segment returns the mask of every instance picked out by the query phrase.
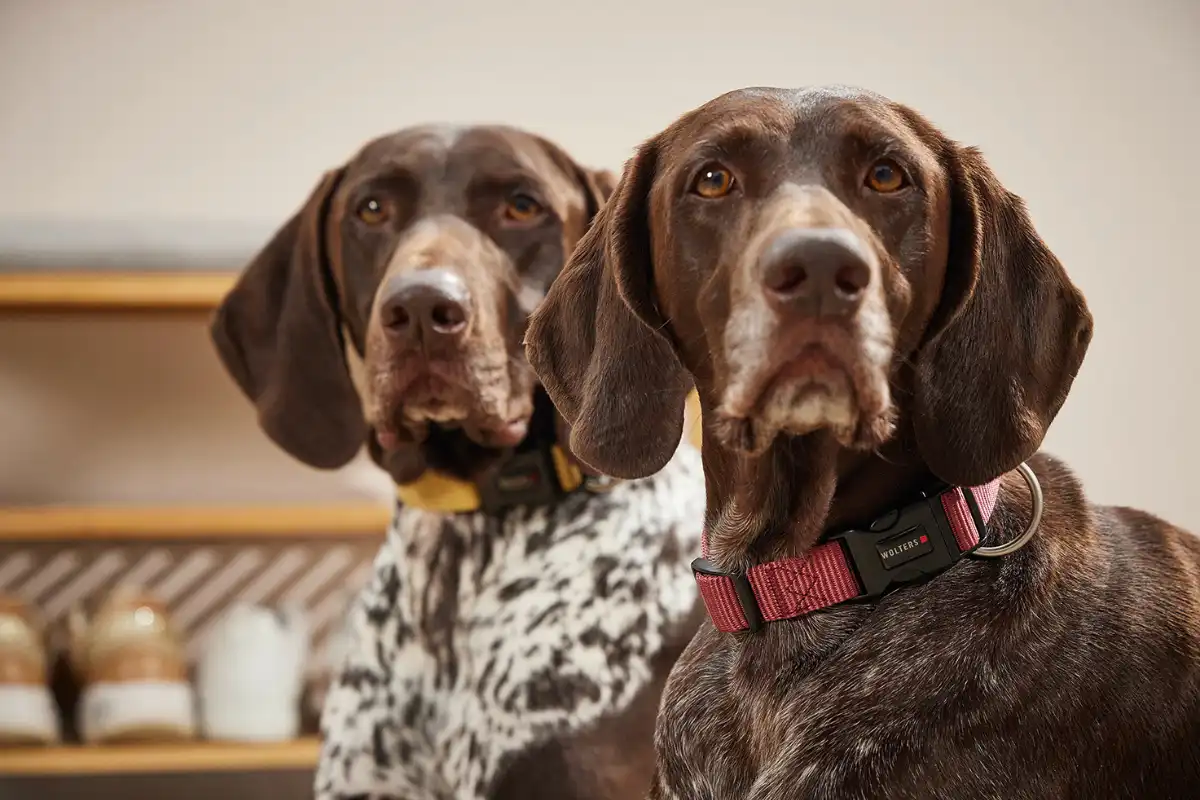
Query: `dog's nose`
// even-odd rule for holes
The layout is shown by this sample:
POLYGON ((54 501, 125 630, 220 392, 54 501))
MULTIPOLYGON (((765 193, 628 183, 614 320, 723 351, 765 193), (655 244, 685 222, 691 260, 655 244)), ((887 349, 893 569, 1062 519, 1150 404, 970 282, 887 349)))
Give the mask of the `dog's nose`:
POLYGON ((794 308, 815 316, 831 316, 848 315, 858 308, 870 282, 871 272, 866 252, 858 237, 848 230, 840 228, 797 228, 782 232, 769 244, 763 256, 762 280, 768 296, 776 305, 794 308))
POLYGON ((401 274, 390 279, 384 288, 380 309, 381 323, 391 334, 414 339, 445 339, 459 336, 467 329, 469 321, 470 295, 465 282, 452 271, 441 268, 429 268, 401 274))

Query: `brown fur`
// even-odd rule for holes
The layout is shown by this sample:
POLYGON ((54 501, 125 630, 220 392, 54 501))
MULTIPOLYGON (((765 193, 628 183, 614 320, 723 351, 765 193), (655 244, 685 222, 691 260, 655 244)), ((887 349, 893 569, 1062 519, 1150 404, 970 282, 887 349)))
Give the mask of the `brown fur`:
POLYGON ((1017 537, 1030 520, 1030 494, 1012 470, 1028 458, 1046 494, 1045 516, 1031 543, 999 560, 967 559, 928 583, 910 586, 871 604, 845 605, 741 635, 703 627, 671 675, 658 721, 655 798, 1148 798, 1193 798, 1200 783, 1200 540, 1142 512, 1092 506, 1066 466, 1036 452, 1067 395, 1092 335, 1085 300, 1034 230, 1020 199, 1005 190, 976 150, 954 144, 913 110, 868 92, 836 88, 801 90, 751 89, 727 94, 686 115, 639 149, 610 200, 531 321, 526 349, 549 394, 572 424, 575 453, 604 472, 633 477, 656 469, 679 436, 685 391, 694 380, 702 402, 711 559, 730 571, 806 552, 825 532, 864 522, 907 501, 933 478, 967 486, 1005 475, 985 544, 1017 537), (839 231, 870 277, 851 314, 814 313, 772 294, 763 278, 770 243, 794 231, 839 231), (734 174, 734 190, 717 200, 696 194, 696 178, 715 164, 734 174), (910 184, 894 193, 871 189, 867 179, 883 157, 900 165, 910 184))

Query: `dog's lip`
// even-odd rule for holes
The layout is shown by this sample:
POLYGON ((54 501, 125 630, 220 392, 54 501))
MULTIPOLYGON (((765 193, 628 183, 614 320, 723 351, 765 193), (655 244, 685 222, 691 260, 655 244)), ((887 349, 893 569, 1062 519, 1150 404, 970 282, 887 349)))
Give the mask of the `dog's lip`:
POLYGON ((422 392, 435 396, 457 389, 457 376, 454 365, 437 362, 420 362, 413 365, 393 369, 393 376, 398 392, 422 392))
POLYGON ((767 382, 768 387, 784 381, 813 377, 819 377, 833 373, 848 375, 849 371, 843 362, 832 349, 819 342, 804 345, 797 354, 784 360, 767 382))
POLYGON ((385 451, 391 452, 398 448, 399 440, 398 434, 392 430, 376 427, 375 433, 375 437, 381 448, 385 451))
POLYGON ((487 448, 509 448, 520 444, 528 434, 532 409, 525 409, 521 403, 511 404, 507 416, 486 412, 480 407, 482 401, 461 374, 462 363, 455 360, 416 358, 393 359, 389 367, 389 384, 386 391, 393 396, 405 398, 395 406, 388 405, 387 415, 391 418, 374 422, 376 440, 385 450, 393 449, 410 440, 424 441, 429 425, 447 431, 456 430, 477 445, 487 448), (438 411, 456 412, 442 417, 438 411), (411 437, 405 435, 405 429, 411 433, 411 437))
MULTIPOLYGON (((514 447, 524 440, 528 433, 530 422, 529 416, 519 416, 506 420, 486 419, 482 420, 469 418, 434 421, 427 423, 448 431, 459 430, 475 443, 486 447, 499 448, 514 447)), ((397 428, 392 425, 377 424, 374 426, 376 439, 385 450, 395 449, 400 441, 397 428)), ((432 401, 426 405, 435 407, 441 404, 437 401, 432 401)), ((406 421, 400 420, 397 425, 406 425, 406 421)))
POLYGON ((434 423, 443 430, 458 430, 475 444, 488 448, 502 449, 514 447, 522 442, 527 435, 530 422, 529 417, 518 417, 508 420, 485 419, 479 420, 466 419, 449 423, 434 423))
POLYGON ((773 368, 762 371, 758 379, 744 391, 740 393, 739 402, 726 403, 726 416, 745 418, 752 416, 754 412, 775 389, 792 381, 810 379, 815 391, 824 388, 832 381, 824 380, 837 375, 843 376, 848 380, 851 376, 849 368, 832 348, 818 340, 803 343, 793 352, 778 359, 773 368))
POLYGON ((529 432, 529 420, 524 419, 508 420, 498 428, 491 429, 492 439, 499 445, 505 447, 515 447, 522 442, 529 432))
MULTIPOLYGON (((440 427, 449 430, 459 430, 470 439, 485 447, 502 448, 514 447, 522 442, 527 436, 530 422, 528 418, 518 418, 491 425, 476 427, 465 421, 460 422, 434 423, 440 427)), ((376 439, 384 450, 389 451, 396 449, 401 441, 395 430, 385 427, 376 427, 375 432, 376 439)))

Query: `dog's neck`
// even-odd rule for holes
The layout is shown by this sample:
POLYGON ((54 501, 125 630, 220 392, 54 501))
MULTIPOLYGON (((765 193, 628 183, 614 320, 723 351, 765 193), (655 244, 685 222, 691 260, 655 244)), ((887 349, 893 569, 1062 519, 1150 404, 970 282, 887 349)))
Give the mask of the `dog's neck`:
POLYGON ((932 480, 928 468, 916 457, 910 427, 902 424, 887 445, 870 452, 844 450, 829 433, 820 432, 798 437, 779 437, 763 455, 750 457, 732 451, 706 437, 703 452, 708 486, 707 530, 710 559, 725 569, 742 569, 768 561, 805 554, 825 532, 872 520, 885 510, 906 504, 932 480))

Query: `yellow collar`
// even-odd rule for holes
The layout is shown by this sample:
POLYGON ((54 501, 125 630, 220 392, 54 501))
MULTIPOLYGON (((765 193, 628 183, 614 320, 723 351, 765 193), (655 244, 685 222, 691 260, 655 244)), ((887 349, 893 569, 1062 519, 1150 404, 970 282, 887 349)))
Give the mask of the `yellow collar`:
MULTIPOLYGON (((455 478, 428 469, 416 482, 396 486, 396 493, 399 501, 406 506, 427 511, 446 513, 458 513, 475 511, 481 509, 482 501, 478 487, 472 482, 455 478)), ((550 450, 559 484, 564 492, 575 491, 583 482, 583 475, 579 468, 569 460, 563 450, 555 444, 550 450)))

